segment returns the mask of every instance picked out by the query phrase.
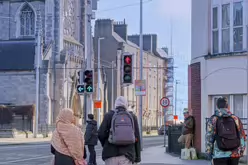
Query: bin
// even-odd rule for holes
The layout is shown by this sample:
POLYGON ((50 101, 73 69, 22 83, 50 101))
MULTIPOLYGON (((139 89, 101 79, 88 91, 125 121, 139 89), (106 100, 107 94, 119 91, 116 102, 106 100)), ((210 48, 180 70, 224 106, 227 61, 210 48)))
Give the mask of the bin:
POLYGON ((178 139, 181 135, 182 131, 182 125, 176 125, 174 126, 170 126, 168 129, 168 150, 166 150, 170 153, 174 154, 179 155, 181 154, 181 150, 183 147, 181 143, 178 143, 178 139))

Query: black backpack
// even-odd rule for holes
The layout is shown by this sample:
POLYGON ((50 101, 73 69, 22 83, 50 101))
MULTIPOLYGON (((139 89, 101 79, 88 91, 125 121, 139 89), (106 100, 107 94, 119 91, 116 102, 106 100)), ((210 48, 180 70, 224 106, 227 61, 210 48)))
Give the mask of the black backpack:
POLYGON ((236 149, 240 146, 241 142, 240 141, 240 137, 238 129, 236 124, 235 121, 232 116, 227 116, 229 117, 217 117, 216 126, 216 134, 215 138, 218 148, 223 151, 231 151, 236 149))

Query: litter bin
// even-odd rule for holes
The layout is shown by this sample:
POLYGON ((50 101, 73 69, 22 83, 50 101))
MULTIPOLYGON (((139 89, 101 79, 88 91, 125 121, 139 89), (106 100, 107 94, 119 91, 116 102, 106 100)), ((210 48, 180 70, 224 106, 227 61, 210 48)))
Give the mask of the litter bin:
POLYGON ((181 154, 182 144, 178 143, 178 139, 181 135, 182 131, 182 125, 176 125, 174 126, 170 126, 168 129, 168 150, 166 150, 170 153, 174 154, 179 155, 181 154))

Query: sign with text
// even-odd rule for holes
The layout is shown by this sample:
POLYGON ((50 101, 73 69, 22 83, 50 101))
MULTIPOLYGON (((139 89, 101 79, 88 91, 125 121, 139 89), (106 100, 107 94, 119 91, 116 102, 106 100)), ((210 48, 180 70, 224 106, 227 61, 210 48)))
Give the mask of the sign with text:
POLYGON ((146 80, 135 80, 135 95, 138 96, 146 96, 146 80))

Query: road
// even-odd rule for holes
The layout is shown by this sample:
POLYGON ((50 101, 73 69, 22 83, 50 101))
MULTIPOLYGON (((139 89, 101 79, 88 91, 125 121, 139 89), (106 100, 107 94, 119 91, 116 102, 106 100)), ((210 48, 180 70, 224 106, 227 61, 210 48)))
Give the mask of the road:
MULTIPOLYGON (((52 156, 50 153, 50 144, 48 143, 41 143, 43 144, 31 145, 26 145, 6 146, 0 146, 0 165, 51 165, 51 162, 52 156)), ((164 144, 164 140, 163 136, 159 136, 157 137, 149 137, 143 138, 144 142, 144 148, 148 148, 149 147, 162 145, 164 144)), ((96 148, 97 157, 101 157, 101 152, 102 150, 100 145, 99 144, 96 148)))

